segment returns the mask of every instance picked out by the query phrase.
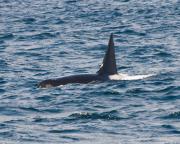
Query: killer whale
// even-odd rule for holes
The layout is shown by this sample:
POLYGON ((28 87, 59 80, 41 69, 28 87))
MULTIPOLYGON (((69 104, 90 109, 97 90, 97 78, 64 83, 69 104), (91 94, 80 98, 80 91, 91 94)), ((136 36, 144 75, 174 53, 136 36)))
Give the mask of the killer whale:
POLYGON ((38 87, 43 88, 54 87, 62 85, 65 85, 71 83, 80 83, 84 84, 96 81, 104 81, 109 80, 109 76, 117 74, 117 69, 116 65, 115 52, 114 47, 113 34, 111 34, 109 40, 107 49, 104 57, 103 62, 96 74, 89 74, 71 75, 72 76, 63 77, 55 79, 48 79, 43 81, 38 84, 38 87))

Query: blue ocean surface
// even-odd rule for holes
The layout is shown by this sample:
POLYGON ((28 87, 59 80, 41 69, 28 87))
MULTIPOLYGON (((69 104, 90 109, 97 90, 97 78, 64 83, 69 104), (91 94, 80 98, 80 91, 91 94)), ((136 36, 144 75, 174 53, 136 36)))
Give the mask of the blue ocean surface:
POLYGON ((180 0, 151 0, 147 1, 143 0, 110 0, 108 1, 102 0, 0 0, 0 144, 71 144, 142 144, 180 144, 180 0), (139 80, 115 80, 102 83, 78 84, 73 84, 47 89, 43 89, 37 88, 37 84, 41 81, 46 79, 84 73, 96 73, 103 59, 107 45, 109 37, 112 32, 114 36, 118 72, 132 76, 153 74, 153 76, 139 80))

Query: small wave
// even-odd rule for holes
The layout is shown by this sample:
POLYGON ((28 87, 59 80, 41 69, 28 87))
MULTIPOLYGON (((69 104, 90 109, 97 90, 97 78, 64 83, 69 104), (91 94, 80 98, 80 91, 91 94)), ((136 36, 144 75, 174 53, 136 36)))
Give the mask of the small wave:
POLYGON ((0 65, 2 68, 8 65, 8 63, 4 60, 0 59, 0 65))
POLYGON ((169 135, 170 133, 173 134, 180 134, 180 132, 177 128, 176 130, 176 127, 172 126, 174 125, 165 124, 161 126, 165 129, 166 129, 166 131, 169 135))
POLYGON ((174 112, 169 114, 169 115, 162 117, 165 119, 180 119, 180 111, 176 112, 174 112))
POLYGON ((26 24, 31 24, 37 20, 34 18, 28 17, 30 18, 23 18, 22 21, 26 24))
POLYGON ((7 92, 4 90, 4 89, 0 89, 0 94, 7 92))
POLYGON ((170 53, 166 51, 162 51, 160 52, 156 53, 158 54, 154 54, 160 57, 164 57, 166 58, 169 57, 167 58, 172 57, 174 56, 170 53))
POLYGON ((12 138, 13 136, 13 132, 9 130, 5 130, 0 132, 0 136, 6 138, 12 138))
POLYGON ((40 110, 32 107, 18 107, 22 110, 34 112, 40 112, 40 110))
POLYGON ((49 108, 41 109, 30 107, 18 107, 22 110, 33 112, 39 112, 52 113, 57 113, 61 112, 61 110, 56 108, 49 108))
POLYGON ((65 129, 63 130, 57 129, 53 130, 50 130, 49 133, 77 133, 79 131, 76 129, 65 129))
POLYGON ((144 36, 146 35, 146 33, 140 32, 130 29, 127 29, 119 33, 130 35, 144 36))
POLYGON ((45 33, 40 33, 32 36, 31 38, 33 39, 37 39, 41 40, 44 39, 53 38, 57 36, 59 34, 57 33, 43 32, 45 33))
POLYGON ((0 44, 3 44, 5 42, 2 40, 0 40, 0 44))
POLYGON ((5 79, 0 77, 0 85, 7 83, 6 82, 6 80, 5 79))
POLYGON ((112 80, 139 80, 144 79, 150 77, 155 75, 153 74, 141 75, 137 75, 131 76, 127 74, 123 74, 119 73, 121 74, 111 75, 110 74, 109 79, 112 80))
POLYGON ((88 113, 84 112, 78 113, 74 113, 70 115, 70 120, 74 119, 73 120, 77 119, 75 120, 82 119, 88 119, 95 120, 99 119, 104 120, 118 120, 125 119, 125 118, 117 116, 118 114, 118 112, 114 110, 113 111, 98 113, 94 112, 96 113, 90 113, 86 112, 88 113))
POLYGON ((0 40, 9 40, 15 37, 14 36, 12 33, 7 33, 5 34, 0 34, 0 40))

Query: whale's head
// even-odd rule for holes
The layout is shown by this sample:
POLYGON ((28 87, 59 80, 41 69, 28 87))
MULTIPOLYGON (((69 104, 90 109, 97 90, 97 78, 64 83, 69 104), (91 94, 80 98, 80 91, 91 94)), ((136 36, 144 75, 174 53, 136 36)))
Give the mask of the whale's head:
POLYGON ((45 80, 41 82, 38 84, 39 89, 40 88, 48 88, 53 87, 52 83, 54 82, 51 80, 45 80))

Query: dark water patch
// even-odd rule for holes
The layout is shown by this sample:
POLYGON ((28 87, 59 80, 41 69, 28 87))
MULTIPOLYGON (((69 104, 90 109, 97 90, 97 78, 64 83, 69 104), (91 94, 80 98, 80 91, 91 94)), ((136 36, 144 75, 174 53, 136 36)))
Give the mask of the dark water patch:
POLYGON ((62 112, 62 110, 57 108, 47 108, 49 109, 45 109, 41 110, 42 112, 51 113, 58 113, 62 112))
POLYGON ((22 21, 26 24, 32 24, 37 21, 36 20, 35 18, 28 17, 30 18, 23 18, 22 21))
POLYGON ((0 137, 7 138, 12 138, 14 135, 14 131, 10 130, 9 131, 5 130, 0 132, 0 137))
POLYGON ((77 2, 77 0, 69 0, 65 2, 68 4, 72 4, 77 2))
POLYGON ((21 51, 13 53, 18 56, 22 56, 31 57, 37 57, 37 58, 42 56, 42 54, 33 52, 25 51, 21 51))
POLYGON ((73 141, 80 141, 80 138, 78 138, 70 136, 61 136, 61 138, 73 141))
POLYGON ((139 94, 143 94, 144 97, 144 94, 147 94, 148 96, 149 92, 150 91, 143 89, 145 88, 131 88, 133 89, 128 89, 126 92, 126 94, 130 94, 138 96, 139 94))
POLYGON ((1 59, 0 60, 0 67, 3 68, 7 67, 8 64, 5 60, 1 59))
POLYGON ((15 95, 7 95, 9 96, 5 96, 2 98, 0 99, 11 99, 12 100, 17 98, 19 96, 15 95))
MULTIPOLYGON (((4 41, 2 40, 0 40, 0 45, 4 43, 4 41)), ((1 47, 0 46, 0 48, 1 48, 1 47)))
POLYGON ((41 82, 36 79, 31 79, 27 80, 27 79, 19 86, 25 87, 31 91, 28 91, 33 93, 38 91, 34 91, 37 90, 38 90, 38 83, 41 82), (32 88, 33 88, 33 89, 32 90, 32 88))
POLYGON ((59 18, 55 18, 57 19, 53 19, 52 23, 57 24, 58 25, 66 23, 65 22, 65 21, 59 18))
MULTIPOLYGON (((106 96, 108 97, 109 96, 120 96, 123 94, 121 92, 114 90, 109 89, 105 90, 102 89, 101 91, 93 91, 88 93, 88 95, 95 95, 107 97, 106 96)), ((122 87, 120 86, 125 87, 124 84, 119 84, 118 87, 122 87)), ((115 83, 118 81, 114 81, 115 83)), ((113 81, 112 82, 113 84, 113 81)))
POLYGON ((173 54, 172 54, 168 51, 165 50, 164 46, 160 45, 148 45, 146 46, 141 46, 143 47, 138 46, 138 48, 137 48, 132 52, 132 56, 137 56, 143 59, 144 60, 146 58, 156 59, 160 59, 164 61, 171 61, 172 59, 173 58, 174 58, 173 54))
POLYGON ((174 91, 178 89, 179 89, 179 87, 173 86, 167 86, 158 90, 155 91, 158 92, 165 92, 169 93, 174 91))
POLYGON ((33 122, 37 123, 48 122, 50 121, 50 120, 46 118, 42 118, 38 117, 40 118, 35 118, 34 117, 33 122))
POLYGON ((16 41, 27 41, 28 39, 28 37, 26 36, 17 36, 16 41))
MULTIPOLYGON (((57 104, 62 105, 72 106, 70 105, 74 104, 72 105, 82 106, 82 103, 85 103, 87 101, 84 99, 65 99, 67 100, 63 100, 57 104)), ((73 94, 70 96, 75 96, 75 94, 73 94)))
POLYGON ((0 94, 2 94, 6 92, 6 90, 0 88, 0 94))
POLYGON ((73 129, 65 129, 63 130, 51 130, 47 132, 52 133, 61 133, 65 134, 66 133, 70 134, 71 133, 75 133, 79 132, 79 130, 73 129))
POLYGON ((152 53, 152 47, 148 45, 146 46, 137 46, 139 47, 135 49, 132 53, 133 57, 134 55, 143 56, 148 56, 144 54, 148 53, 148 54, 152 53))
POLYGON ((87 73, 87 69, 86 71, 83 67, 82 69, 78 68, 78 69, 73 70, 73 73, 78 73, 76 74, 81 73, 84 74, 82 73, 87 73))
POLYGON ((0 40, 10 40, 14 38, 14 35, 11 33, 7 33, 5 34, 0 34, 0 40))
POLYGON ((6 84, 7 82, 4 78, 0 77, 0 85, 6 84))
POLYGON ((101 60, 104 54, 104 48, 107 47, 103 44, 99 44, 90 48, 92 53, 93 53, 92 56, 96 56, 96 58, 101 58, 101 60), (100 51, 101 51, 100 55, 98 55, 96 54, 100 51))
MULTIPOLYGON (((50 61, 52 60, 52 56, 46 55, 42 55, 44 54, 37 56, 31 56, 35 59, 34 60, 41 62, 45 62, 50 61)), ((30 55, 29 57, 31 57, 30 55)))
POLYGON ((161 126, 164 128, 169 129, 173 129, 175 128, 171 125, 165 125, 167 124, 161 126))
POLYGON ((169 83, 172 83, 175 79, 174 75, 175 77, 175 73, 173 72, 162 72, 160 73, 155 77, 157 79, 152 80, 153 82, 155 80, 156 82, 159 81, 167 83, 171 82, 169 83))
MULTIPOLYGON (((45 50, 45 47, 39 46, 37 47, 33 47, 35 48, 28 49, 28 52, 39 52, 45 50)), ((22 46, 27 46, 25 45, 24 45, 22 46)), ((29 46, 29 45, 28 44, 28 46, 29 46)))
POLYGON ((166 125, 162 125, 162 128, 166 129, 167 131, 164 132, 167 134, 180 134, 180 131, 175 128, 174 126, 170 125, 166 124, 168 125, 164 124, 166 125))
MULTIPOLYGON (((35 40, 38 40, 37 38, 38 36, 37 35, 39 35, 39 34, 36 35, 35 33, 34 35, 19 35, 16 37, 16 40, 17 42, 21 41, 21 42, 27 42, 27 41, 35 41, 35 40), (37 37, 36 36, 37 36, 37 37)), ((35 32, 35 30, 31 30, 31 32, 35 32)), ((43 38, 42 39, 39 39, 39 40, 42 40, 43 38)), ((26 47, 25 45, 24 47, 26 47)), ((30 31, 30 30, 29 30, 30 31)))
POLYGON ((6 115, 9 116, 22 116, 22 114, 17 108, 13 108, 1 106, 0 109, 0 114, 6 115))
POLYGON ((108 90, 110 91, 105 91, 101 94, 107 96, 112 95, 117 96, 121 94, 120 92, 112 90, 108 90))
POLYGON ((115 1, 120 2, 127 3, 125 2, 130 2, 132 0, 115 0, 115 1))
POLYGON ((113 18, 115 18, 123 16, 123 12, 122 14, 119 10, 115 9, 112 13, 113 18))
POLYGON ((6 121, 4 122, 8 125, 21 123, 26 122, 22 119, 13 119, 11 120, 6 121))
POLYGON ((31 36, 31 39, 37 40, 41 40, 46 39, 54 38, 58 35, 59 35, 58 31, 57 33, 43 32, 45 33, 41 33, 34 35, 31 36))
POLYGON ((36 112, 40 112, 42 111, 38 109, 33 107, 20 107, 18 108, 25 111, 36 112))
MULTIPOLYGON (((52 73, 45 70, 42 70, 41 68, 41 72, 40 72, 34 75, 37 76, 49 76, 51 73, 52 75, 52 73)), ((40 79, 39 83, 41 81, 40 79)))
POLYGON ((179 135, 180 134, 180 130, 172 130, 167 132, 169 133, 167 134, 178 134, 179 135))
POLYGON ((54 6, 53 9, 58 9, 56 10, 62 9, 62 7, 57 5, 58 6, 54 6))
POLYGON ((104 120, 114 120, 117 121, 115 120, 129 119, 125 117, 121 117, 117 116, 119 115, 117 111, 115 110, 112 111, 99 113, 94 112, 96 113, 88 113, 90 112, 84 113, 75 113, 70 115, 68 119, 69 120, 73 121, 76 120, 89 120, 87 119, 91 120, 95 120, 99 119, 104 120))
POLYGON ((36 118, 32 121, 36 123, 43 122, 48 122, 48 120, 44 118, 36 118))
POLYGON ((39 100, 43 102, 51 101, 53 98, 52 97, 48 95, 43 95, 45 96, 41 96, 34 98, 37 100, 39 100))
POLYGON ((30 133, 24 132, 23 133, 19 132, 20 136, 18 140, 16 139, 18 138, 14 139, 19 142, 20 141, 23 143, 43 143, 47 142, 50 143, 47 139, 43 138, 45 139, 39 137, 39 135, 36 136, 30 133))
POLYGON ((92 107, 103 109, 109 108, 108 107, 101 105, 95 105, 92 107))
POLYGON ((45 71, 39 68, 23 68, 24 72, 25 71, 38 72, 43 72, 45 71))
POLYGON ((58 125, 61 120, 62 119, 50 118, 36 117, 32 119, 32 122, 36 123, 34 124, 40 123, 45 124, 48 125, 46 124, 54 125, 58 125))
POLYGON ((59 56, 64 57, 70 54, 69 53, 69 52, 64 51, 60 51, 59 54, 59 56))
POLYGON ((173 58, 173 55, 167 51, 161 51, 155 54, 155 55, 160 57, 164 57, 170 59, 172 56, 173 58))
POLYGON ((133 35, 141 36, 145 36, 147 34, 143 32, 138 32, 134 30, 130 29, 126 29, 118 33, 120 34, 133 35))
POLYGON ((26 111, 40 113, 58 113, 62 112, 61 109, 55 108, 57 107, 49 108, 41 108, 37 109, 39 108, 29 107, 19 107, 19 109, 26 111))
POLYGON ((152 8, 147 8, 145 9, 138 9, 137 12, 138 14, 147 15, 145 16, 149 15, 148 16, 152 14, 153 12, 154 14, 154 9, 152 8))
POLYGON ((169 86, 173 88, 171 89, 165 94, 169 95, 174 94, 172 95, 177 94, 180 92, 180 86, 169 86))
POLYGON ((179 99, 180 99, 179 93, 180 89, 178 86, 167 85, 166 87, 165 84, 163 88, 160 88, 163 86, 159 86, 159 88, 151 92, 155 93, 152 95, 156 95, 150 98, 153 100, 168 101, 175 101, 179 99))
POLYGON ((119 71, 122 70, 131 68, 128 66, 121 66, 117 68, 119 71))
POLYGON ((9 128, 10 126, 4 122, 2 123, 0 123, 0 131, 4 130, 9 128))
POLYGON ((150 98, 153 100, 167 101, 175 101, 179 99, 180 99, 180 98, 179 94, 178 96, 174 96, 170 95, 168 96, 154 97, 150 98))
MULTIPOLYGON (((38 25, 40 26, 45 25, 43 26, 50 25, 58 25, 56 26, 60 25, 60 26, 64 24, 65 23, 64 19, 62 19, 58 17, 50 16, 52 17, 47 18, 43 20, 38 21, 38 25)), ((46 30, 50 28, 48 26, 47 29, 45 27, 45 31, 46 30)))
POLYGON ((176 112, 174 112, 166 116, 162 117, 164 119, 178 119, 179 121, 180 117, 180 111, 176 112))
POLYGON ((170 85, 171 83, 172 82, 162 81, 158 81, 157 79, 157 82, 155 78, 154 80, 151 80, 150 84, 156 85, 157 86, 161 86, 170 85))
MULTIPOLYGON (((112 84, 116 86, 113 88, 117 88, 122 90, 128 86, 129 82, 124 80, 119 80, 121 81, 112 81, 113 83, 112 84)), ((123 93, 118 93, 121 94, 123 93)))

